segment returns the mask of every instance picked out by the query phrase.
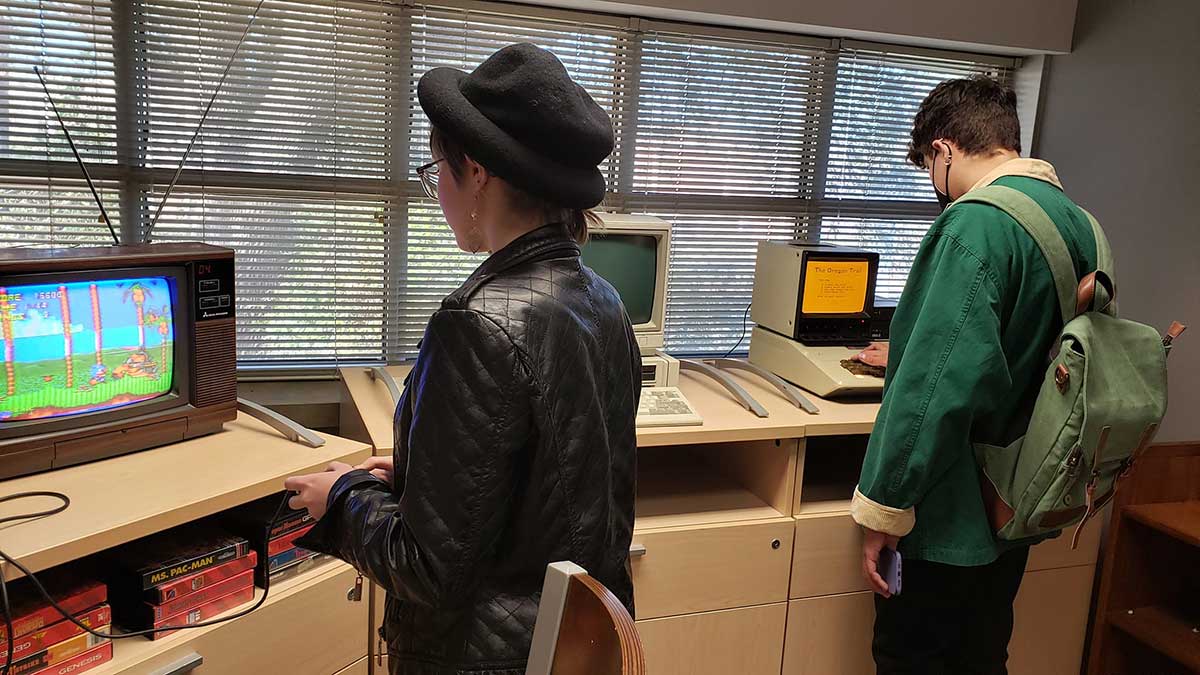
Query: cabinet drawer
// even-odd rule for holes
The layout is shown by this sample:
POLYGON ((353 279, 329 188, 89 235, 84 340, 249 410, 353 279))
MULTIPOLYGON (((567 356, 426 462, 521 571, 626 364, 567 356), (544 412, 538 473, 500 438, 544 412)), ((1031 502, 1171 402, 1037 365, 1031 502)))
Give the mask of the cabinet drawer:
POLYGON ((1028 572, 1024 578, 1014 604, 1014 629, 1009 648, 1010 656, 1008 667, 1010 673, 1025 675, 1054 675, 1079 672, 1088 622, 1095 566, 1085 566, 1028 572))
POLYGON ((797 516, 790 592, 789 597, 794 599, 870 590, 861 573, 862 539, 861 529, 847 513, 843 513, 797 516))
POLYGON ((764 606, 711 612, 637 622, 638 633, 643 644, 648 675, 779 675, 786 619, 786 602, 764 606))
POLYGON ((118 644, 112 671, 126 675, 149 675, 174 664, 184 663, 195 654, 204 662, 186 673, 193 675, 258 675, 264 673, 287 673, 291 675, 330 675, 357 663, 367 655, 364 632, 368 619, 368 603, 347 601, 347 590, 353 586, 356 574, 351 567, 339 563, 328 572, 290 591, 287 596, 268 603, 251 614, 190 639, 185 630, 163 639, 180 641, 180 645, 127 668, 121 669, 122 645, 118 644))
POLYGON ((644 547, 645 553, 631 558, 637 616, 644 619, 786 601, 794 530, 791 518, 762 522, 701 526, 664 530, 634 532, 634 547, 644 547))
POLYGON ((873 593, 865 592, 790 601, 786 632, 787 636, 782 675, 859 675, 876 672, 871 652, 874 616, 873 593))

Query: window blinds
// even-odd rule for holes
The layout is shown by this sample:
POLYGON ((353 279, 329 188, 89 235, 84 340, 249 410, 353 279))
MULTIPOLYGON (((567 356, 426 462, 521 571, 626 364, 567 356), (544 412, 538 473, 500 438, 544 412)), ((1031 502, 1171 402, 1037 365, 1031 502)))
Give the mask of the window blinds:
POLYGON ((666 324, 668 350, 678 353, 725 352, 740 339, 752 290, 757 242, 764 239, 792 239, 804 234, 817 171, 820 119, 830 93, 831 42, 798 39, 790 42, 753 41, 731 31, 684 33, 650 24, 638 42, 640 57, 636 67, 637 97, 628 194, 619 195, 632 210, 656 215, 672 222, 673 232, 666 324))
MULTIPOLYGON (((395 180, 398 130, 394 115, 404 103, 401 46, 403 18, 399 8, 389 4, 343 0, 292 2, 274 0, 264 3, 237 56, 190 155, 185 172, 151 235, 154 241, 205 241, 237 250, 239 363, 282 365, 383 360, 388 239, 402 191, 395 180)), ((138 15, 138 39, 144 54, 144 84, 136 93, 147 127, 142 188, 148 212, 153 215, 258 0, 145 0, 138 15)))
POLYGON ((112 10, 107 0, 54 2, 39 0, 3 0, 0 4, 0 140, 0 247, 56 244, 87 245, 112 243, 110 234, 100 222, 91 194, 83 181, 70 180, 79 175, 73 156, 33 68, 39 67, 82 156, 93 165, 91 169, 115 228, 119 223, 119 183, 102 180, 116 176, 116 108, 112 10))
POLYGON ((4 88, 0 102, 0 158, 53 162, 74 162, 69 147, 34 71, 39 66, 83 157, 89 162, 114 163, 116 158, 116 109, 112 11, 107 0, 46 1, 42 0, 3 0, 0 9, 0 87, 4 88))
MULTIPOLYGON (((501 46, 526 40, 552 50, 613 119, 617 148, 603 167, 610 187, 604 208, 657 215, 674 223, 666 344, 677 354, 725 352, 740 339, 752 288, 756 242, 804 237, 878 249, 884 254, 878 293, 898 296, 917 246, 938 211, 927 178, 904 161, 912 115, 928 91, 942 80, 980 72, 1008 80, 1014 60, 461 0, 431 6, 378 0, 270 0, 263 5, 198 138, 176 188, 152 234, 153 241, 201 240, 238 249, 239 359, 244 367, 393 361, 413 356, 429 315, 483 258, 459 252, 435 202, 424 197, 412 169, 429 160, 428 125, 415 96, 418 77, 438 65, 470 70, 501 46)), ((0 0, 4 51, 0 59, 0 245, 103 244, 107 239, 31 68, 42 64, 114 219, 124 221, 126 235, 144 233, 257 0, 0 0)))
MULTIPOLYGON (((12 177, 0 179, 0 248, 43 246, 53 244, 61 246, 99 246, 112 244, 111 234, 99 219, 98 210, 85 181, 42 177, 12 177)), ((119 228, 118 184, 111 181, 96 181, 96 185, 115 228, 119 228)))
POLYGON ((828 242, 868 248, 882 253, 876 295, 889 298, 899 297, 921 240, 940 211, 927 173, 910 165, 906 159, 913 119, 922 101, 937 84, 948 79, 985 74, 1006 83, 1010 82, 1014 60, 981 56, 954 55, 922 50, 895 50, 885 46, 845 41, 838 55, 835 91, 817 238, 828 242))
MULTIPOLYGON (((459 8, 418 5, 411 8, 411 56, 407 85, 407 171, 404 177, 408 184, 403 246, 391 256, 398 283, 389 306, 388 354, 393 358, 413 357, 427 321, 444 296, 454 290, 485 257, 460 252, 435 200, 426 199, 415 179, 415 168, 433 159, 428 145, 430 126, 416 98, 417 82, 424 73, 438 66, 470 71, 498 49, 517 42, 531 42, 554 52, 571 75, 606 110, 615 117, 626 86, 623 75, 628 57, 628 35, 619 28, 627 22, 599 16, 582 21, 580 15, 549 12, 545 10, 496 12, 493 6, 481 5, 459 8)), ((615 185, 616 156, 604 164, 610 186, 615 185)))

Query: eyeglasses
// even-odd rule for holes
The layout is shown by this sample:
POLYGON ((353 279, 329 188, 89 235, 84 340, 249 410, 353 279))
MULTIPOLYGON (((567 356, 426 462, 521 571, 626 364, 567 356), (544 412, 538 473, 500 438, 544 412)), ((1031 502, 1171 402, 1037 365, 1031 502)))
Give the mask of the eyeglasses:
POLYGON ((446 159, 442 158, 423 165, 417 168, 416 172, 426 195, 432 199, 436 199, 438 195, 437 187, 438 183, 439 165, 446 159))

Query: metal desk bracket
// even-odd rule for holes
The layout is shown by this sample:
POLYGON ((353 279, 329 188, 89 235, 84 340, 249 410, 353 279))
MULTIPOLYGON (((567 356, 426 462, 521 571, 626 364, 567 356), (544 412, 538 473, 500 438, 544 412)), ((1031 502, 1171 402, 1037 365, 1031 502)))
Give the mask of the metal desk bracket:
POLYGON ((716 359, 706 359, 706 362, 711 364, 720 369, 746 371, 754 374, 771 384, 792 404, 810 414, 819 414, 819 410, 800 390, 768 370, 747 361, 733 359, 720 358, 716 359))
POLYGON ((322 447, 326 441, 320 436, 293 420, 259 404, 239 397, 236 402, 238 411, 246 414, 267 424, 290 440, 314 448, 322 447))
POLYGON ((153 672, 151 675, 184 675, 191 672, 203 664, 203 658, 199 653, 192 652, 178 660, 153 672))
POLYGON ((383 367, 372 367, 365 370, 372 381, 382 381, 388 389, 393 401, 393 405, 397 405, 402 395, 401 389, 393 376, 383 367))
POLYGON ((700 361, 684 359, 679 359, 680 369, 704 374, 718 382, 745 408, 761 418, 769 418, 769 412, 728 375, 708 364, 700 361))

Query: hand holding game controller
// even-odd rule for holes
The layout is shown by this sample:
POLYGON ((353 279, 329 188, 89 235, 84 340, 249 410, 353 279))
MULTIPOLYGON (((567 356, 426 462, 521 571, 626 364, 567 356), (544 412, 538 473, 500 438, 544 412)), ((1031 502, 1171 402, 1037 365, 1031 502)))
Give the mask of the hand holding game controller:
POLYGON ((285 480, 284 487, 297 494, 289 499, 288 506, 293 509, 306 509, 314 519, 320 519, 325 513, 327 506, 329 493, 337 479, 354 468, 349 465, 341 462, 332 462, 324 472, 293 476, 285 480))
POLYGON ((394 475, 394 457, 390 455, 388 456, 374 456, 369 458, 364 462, 356 467, 356 469, 366 470, 376 477, 392 486, 394 475))

